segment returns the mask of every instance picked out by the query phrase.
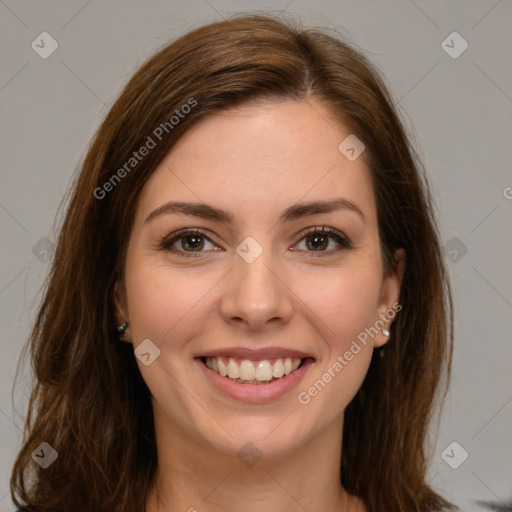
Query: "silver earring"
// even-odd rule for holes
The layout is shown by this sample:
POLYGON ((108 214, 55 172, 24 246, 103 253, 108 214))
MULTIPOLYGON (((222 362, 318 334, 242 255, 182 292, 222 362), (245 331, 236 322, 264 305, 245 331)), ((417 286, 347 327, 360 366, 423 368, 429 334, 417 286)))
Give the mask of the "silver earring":
POLYGON ((117 326, 116 327, 116 332, 120 337, 124 335, 126 330, 128 326, 128 323, 123 323, 117 326))
POLYGON ((382 332, 385 336, 389 336, 390 334, 389 330, 385 327, 382 327, 382 332))

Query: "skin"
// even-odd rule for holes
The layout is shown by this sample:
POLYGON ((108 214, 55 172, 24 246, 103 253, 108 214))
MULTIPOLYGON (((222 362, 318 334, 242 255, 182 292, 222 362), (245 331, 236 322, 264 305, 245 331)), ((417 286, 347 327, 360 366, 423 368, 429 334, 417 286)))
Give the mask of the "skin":
POLYGON ((141 193, 126 256, 125 277, 116 290, 117 321, 130 323, 124 340, 137 346, 148 338, 160 349, 160 355, 149 367, 137 362, 152 395, 159 468, 147 499, 148 511, 175 510, 219 511, 223 510, 268 511, 296 510, 364 512, 363 502, 350 495, 340 485, 339 467, 344 411, 365 379, 373 349, 386 343, 387 339, 380 331, 307 405, 298 403, 297 393, 308 390, 366 328, 373 325, 398 299, 404 264, 403 250, 397 251, 398 275, 386 275, 381 259, 375 200, 364 154, 351 163, 337 148, 350 132, 334 121, 320 103, 311 100, 267 102, 222 111, 200 121, 184 134, 148 180, 141 193), (296 389, 267 404, 251 404, 222 395, 204 376, 193 357, 202 351, 231 347, 263 348, 277 346, 297 349, 312 355, 316 359, 296 389), (152 211, 170 200, 200 202, 232 212, 234 224, 177 213, 162 214, 144 222, 152 211), (279 223, 280 213, 294 204, 342 198, 350 200, 360 208, 365 220, 352 211, 342 209, 279 223), (161 240, 184 228, 199 228, 208 233, 198 257, 187 257, 187 238, 174 242, 175 251, 160 249, 161 240), (321 249, 316 249, 304 231, 317 226, 337 229, 351 240, 352 248, 341 247, 334 238, 321 238, 321 249), (264 251, 254 262, 248 263, 235 252, 237 247, 248 235, 254 238, 264 251), (237 452, 250 441, 263 456, 253 467, 247 467, 236 457, 237 452))

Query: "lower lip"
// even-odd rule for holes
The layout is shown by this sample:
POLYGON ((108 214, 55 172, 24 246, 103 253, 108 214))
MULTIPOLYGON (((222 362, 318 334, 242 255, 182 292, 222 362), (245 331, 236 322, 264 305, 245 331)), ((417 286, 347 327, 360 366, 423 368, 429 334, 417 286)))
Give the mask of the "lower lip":
POLYGON ((225 395, 238 400, 251 403, 263 403, 278 399, 297 387, 298 385, 314 362, 312 359, 307 359, 303 366, 287 375, 267 384, 246 384, 237 382, 225 377, 223 377, 207 367, 201 359, 197 357, 196 361, 203 373, 213 386, 225 395))

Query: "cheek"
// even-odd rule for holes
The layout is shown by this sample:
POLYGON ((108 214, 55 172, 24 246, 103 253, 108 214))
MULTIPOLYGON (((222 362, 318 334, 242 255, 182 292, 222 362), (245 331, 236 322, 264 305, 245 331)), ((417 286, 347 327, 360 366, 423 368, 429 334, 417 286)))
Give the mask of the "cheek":
POLYGON ((154 265, 146 263, 139 265, 135 257, 132 262, 127 262, 126 269, 126 286, 130 319, 133 337, 136 342, 147 337, 162 347, 176 329, 182 330, 184 326, 183 320, 193 316, 215 281, 210 275, 195 276, 190 272, 176 271, 160 264, 154 265))
POLYGON ((317 282, 316 292, 312 293, 312 283, 310 279, 303 280, 301 297, 308 308, 316 314, 315 324, 320 338, 318 368, 301 390, 303 394, 298 396, 299 403, 304 404, 308 403, 311 410, 326 411, 325 422, 329 421, 349 404, 364 381, 372 356, 372 339, 367 330, 375 323, 381 282, 375 265, 365 267, 361 265, 357 269, 347 266, 317 282))
POLYGON ((300 297, 308 308, 316 313, 321 322, 315 322, 322 326, 322 331, 331 348, 341 349, 366 328, 375 322, 381 282, 377 273, 373 267, 361 267, 357 269, 351 268, 340 268, 338 272, 332 272, 320 280, 302 279, 302 290, 300 297))
POLYGON ((318 315, 316 325, 320 332, 318 368, 308 381, 304 383, 297 397, 298 402, 306 407, 307 411, 322 418, 317 428, 325 426, 344 410, 354 397, 365 379, 372 356, 372 342, 365 330, 374 324, 379 285, 373 273, 339 271, 335 278, 331 273, 330 279, 325 281, 322 293, 309 294, 304 302, 318 315))

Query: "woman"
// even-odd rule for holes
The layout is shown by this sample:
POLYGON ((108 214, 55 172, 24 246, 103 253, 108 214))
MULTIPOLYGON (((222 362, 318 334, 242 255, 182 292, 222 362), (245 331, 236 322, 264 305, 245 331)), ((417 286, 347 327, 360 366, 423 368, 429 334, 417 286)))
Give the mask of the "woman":
POLYGON ((381 79, 364 57, 347 44, 315 31, 290 27, 265 16, 244 16, 200 28, 175 41, 148 60, 130 80, 96 134, 77 180, 61 232, 45 296, 31 337, 31 351, 36 378, 27 420, 27 436, 12 473, 12 495, 21 510, 149 511, 184 510, 432 511, 455 508, 426 484, 428 426, 437 397, 447 390, 452 350, 452 303, 428 186, 381 79))

